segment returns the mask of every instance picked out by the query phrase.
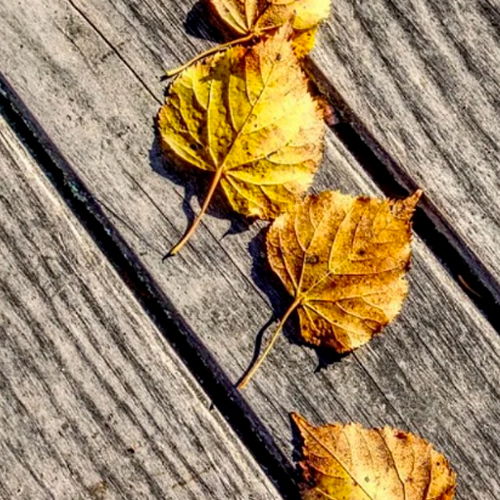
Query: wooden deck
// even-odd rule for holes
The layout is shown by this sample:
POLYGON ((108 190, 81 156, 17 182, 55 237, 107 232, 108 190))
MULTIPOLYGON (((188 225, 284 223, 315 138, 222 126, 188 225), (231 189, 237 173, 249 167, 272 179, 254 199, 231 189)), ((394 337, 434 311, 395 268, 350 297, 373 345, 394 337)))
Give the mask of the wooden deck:
POLYGON ((500 362, 500 106, 500 9, 495 0, 338 0, 306 67, 337 108, 340 122, 328 129, 326 155, 314 189, 337 188, 349 193, 404 195, 419 185, 426 194, 417 215, 410 294, 402 313, 380 338, 337 362, 291 340, 297 327, 293 321, 253 382, 242 394, 232 387, 253 356, 257 333, 285 309, 289 298, 267 269, 263 252, 264 222, 246 227, 240 218, 214 210, 206 217, 193 241, 177 257, 161 261, 199 206, 200 186, 195 178, 175 175, 162 159, 154 138, 153 119, 163 98, 162 72, 212 45, 217 33, 195 0, 0 0, 1 64, 0 183, 0 499, 88 498, 253 499, 298 498, 289 412, 298 411, 314 422, 357 421, 371 426, 394 425, 420 434, 446 454, 459 474, 458 500, 497 500, 500 496, 500 362))

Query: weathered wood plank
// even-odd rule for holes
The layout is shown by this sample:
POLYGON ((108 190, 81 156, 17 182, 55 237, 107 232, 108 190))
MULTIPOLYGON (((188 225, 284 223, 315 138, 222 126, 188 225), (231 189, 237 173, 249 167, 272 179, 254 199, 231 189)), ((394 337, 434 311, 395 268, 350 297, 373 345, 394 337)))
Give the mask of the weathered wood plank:
POLYGON ((279 494, 218 413, 208 409, 209 400, 133 298, 128 290, 2 119, 0 125, 0 254, 2 261, 0 272, 0 388, 0 499, 148 498, 280 498, 279 494))
MULTIPOLYGON (((500 203, 498 197, 500 186, 500 18, 498 2, 489 0, 414 0, 399 2, 392 0, 355 1, 349 0, 335 0, 332 18, 324 26, 314 59, 337 91, 368 131, 399 166, 402 173, 408 175, 421 187, 456 234, 481 260, 496 280, 496 295, 500 279, 500 203)), ((457 241, 457 248, 464 253, 457 241)))
MULTIPOLYGON (((204 43, 189 37, 183 30, 183 14, 191 5, 148 1, 119 3, 95 0, 79 5, 80 12, 62 1, 52 2, 50 8, 23 3, 22 14, 5 4, 1 23, 5 34, 6 75, 78 172, 181 313, 235 380, 241 373, 251 356, 256 333, 274 311, 282 311, 288 301, 263 264, 261 225, 254 225, 249 231, 221 238, 228 228, 228 220, 208 216, 194 241, 177 257, 161 263, 161 257, 186 226, 182 210, 183 188, 175 185, 182 180, 165 171, 154 147, 151 127, 161 91, 157 78, 161 71, 196 52, 204 43)), ((459 498, 496 499, 500 490, 494 471, 498 448, 498 409, 496 389, 490 381, 498 378, 499 338, 421 242, 417 240, 410 298, 399 320, 381 338, 329 368, 313 374, 315 354, 309 349, 282 341, 244 396, 273 432, 285 452, 291 453, 288 411, 296 410, 318 420, 356 420, 377 425, 385 423, 409 428, 432 440, 450 456, 461 477, 459 498)), ((318 188, 333 186, 351 192, 377 193, 376 189, 357 164, 330 133, 326 161, 318 180, 318 188)), ((196 192, 195 182, 187 182, 189 193, 196 192)))

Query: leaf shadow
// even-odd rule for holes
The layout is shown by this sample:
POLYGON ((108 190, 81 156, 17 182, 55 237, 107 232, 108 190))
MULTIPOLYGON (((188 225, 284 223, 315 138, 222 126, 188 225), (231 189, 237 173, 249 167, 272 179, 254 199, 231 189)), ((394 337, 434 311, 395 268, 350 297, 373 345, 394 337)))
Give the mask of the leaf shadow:
MULTIPOLYGON (((272 308, 272 315, 257 334, 253 356, 249 366, 257 359, 261 349, 263 337, 269 327, 283 317, 290 304, 292 299, 279 278, 272 269, 267 259, 265 243, 267 231, 267 227, 259 231, 248 245, 248 250, 252 258, 251 278, 254 283, 268 298, 272 308)), ((294 312, 284 325, 282 333, 289 343, 307 347, 315 352, 317 360, 317 365, 314 370, 315 375, 327 368, 340 362, 348 354, 338 354, 334 350, 317 346, 313 346, 303 341, 300 336, 300 327, 298 315, 294 312)))
POLYGON ((302 471, 299 462, 303 458, 302 453, 303 438, 300 433, 300 430, 297 425, 292 418, 291 414, 290 412, 289 417, 290 425, 292 437, 291 436, 292 452, 292 460, 294 463, 296 472, 298 477, 301 477, 302 471))
POLYGON ((190 10, 184 22, 184 28, 188 34, 194 37, 207 40, 219 44, 224 42, 224 37, 222 32, 213 21, 214 17, 206 0, 199 0, 190 10))
MULTIPOLYGON (((155 125, 154 138, 149 151, 149 159, 150 167, 154 172, 184 189, 182 197, 181 207, 187 219, 186 228, 191 225, 196 215, 195 211, 192 207, 192 202, 193 198, 197 198, 201 206, 207 192, 211 174, 195 168, 186 168, 167 158, 160 145, 156 124, 155 125)), ((230 225, 229 229, 225 232, 222 238, 232 234, 238 234, 248 230, 253 221, 245 218, 235 213, 230 206, 221 190, 217 190, 207 211, 207 215, 221 219, 229 220, 230 225)), ((166 249, 166 256, 169 249, 166 249)), ((182 235, 183 234, 179 234, 179 239, 182 235)))

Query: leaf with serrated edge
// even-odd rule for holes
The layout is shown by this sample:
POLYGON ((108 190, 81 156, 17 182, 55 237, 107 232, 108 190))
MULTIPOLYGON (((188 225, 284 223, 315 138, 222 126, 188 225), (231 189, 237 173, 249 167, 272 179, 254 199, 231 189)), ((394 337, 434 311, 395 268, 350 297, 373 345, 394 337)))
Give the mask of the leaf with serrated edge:
POLYGON ((296 308, 300 321, 300 336, 309 344, 332 347, 339 353, 348 352, 366 343, 398 314, 407 292, 406 271, 409 266, 411 253, 411 218, 421 194, 421 190, 403 200, 386 200, 364 197, 355 197, 331 191, 309 196, 273 222, 267 237, 267 254, 270 265, 294 299, 273 336, 269 345, 239 386, 244 387, 268 352, 287 318, 296 308))
POLYGON ((243 215, 267 219, 273 218, 293 205, 309 186, 322 156, 324 129, 320 107, 309 93, 307 81, 291 48, 289 40, 290 26, 285 26, 274 35, 251 48, 235 47, 192 66, 179 75, 170 88, 165 105, 161 109, 158 116, 158 126, 162 147, 173 159, 213 174, 212 184, 199 216, 195 221, 194 228, 199 222, 199 218, 204 213, 217 185, 224 192, 232 208, 243 215))
POLYGON ((329 499, 344 500, 453 500, 455 491, 456 476, 445 457, 434 449, 430 443, 410 433, 387 427, 380 429, 367 429, 358 424, 329 424, 318 427, 312 426, 300 415, 292 413, 291 417, 298 429, 303 441, 303 458, 300 463, 305 482, 302 496, 303 500, 325 500, 329 499))
POLYGON ((272 268, 279 276, 288 290, 298 302, 302 339, 312 344, 329 346, 341 353, 350 351, 369 341, 375 333, 379 331, 396 316, 407 293, 405 274, 410 261, 411 219, 415 206, 420 196, 420 191, 405 200, 395 201, 363 197, 356 198, 336 192, 324 192, 316 196, 309 196, 304 202, 276 220, 270 229, 267 239, 268 258, 272 268))

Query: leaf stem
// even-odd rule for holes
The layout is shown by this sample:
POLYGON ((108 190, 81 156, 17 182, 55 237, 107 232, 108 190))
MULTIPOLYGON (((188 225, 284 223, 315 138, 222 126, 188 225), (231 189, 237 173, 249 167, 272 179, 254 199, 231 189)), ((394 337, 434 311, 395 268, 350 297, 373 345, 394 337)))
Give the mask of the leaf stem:
POLYGON ((195 231, 200 223, 203 216, 206 212, 215 192, 216 189, 219 184, 223 172, 223 168, 219 168, 215 173, 214 177, 213 177, 206 196, 201 208, 199 212, 193 221, 191 225, 177 244, 168 252, 167 256, 172 256, 176 254, 183 248, 195 231))
POLYGON ((284 325, 292 313, 300 304, 302 300, 302 297, 297 297, 287 310, 280 321, 268 344, 265 349, 259 357, 255 362, 249 369, 245 375, 239 383, 238 382, 237 388, 241 390, 245 388, 255 373, 259 368, 273 347, 284 325))
POLYGON ((211 48, 199 54, 184 64, 171 70, 166 71, 165 75, 167 78, 171 78, 184 70, 193 64, 206 57, 212 54, 222 51, 235 45, 249 41, 257 35, 254 33, 250 33, 245 36, 211 48))

